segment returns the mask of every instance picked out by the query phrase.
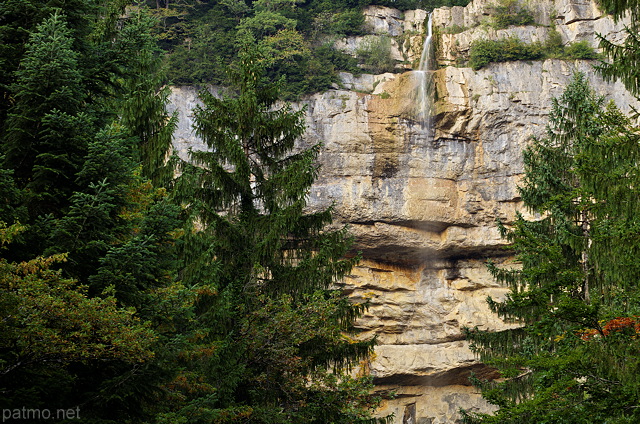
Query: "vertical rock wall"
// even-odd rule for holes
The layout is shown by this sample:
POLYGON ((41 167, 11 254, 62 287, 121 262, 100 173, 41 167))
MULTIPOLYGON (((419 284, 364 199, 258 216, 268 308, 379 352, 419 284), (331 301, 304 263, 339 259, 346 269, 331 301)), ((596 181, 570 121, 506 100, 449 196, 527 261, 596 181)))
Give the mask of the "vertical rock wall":
MULTIPOLYGON (((489 1, 476 1, 465 7, 436 9, 433 22, 440 30, 455 25, 465 29, 457 34, 440 34, 438 60, 441 66, 434 74, 436 90, 435 135, 430 135, 416 120, 416 79, 411 72, 355 77, 343 74, 343 87, 306 98, 308 131, 304 143, 323 142, 321 175, 310 193, 310 208, 323 208, 335 203, 337 222, 349 224, 364 259, 347 280, 347 287, 354 299, 369 299, 371 306, 359 324, 365 334, 377 334, 379 342, 371 367, 378 390, 397 394, 384 402, 379 414, 395 413, 395 423, 454 423, 459 417, 459 408, 484 411, 491 409, 468 383, 470 373, 493 378, 495 371, 477 362, 462 335, 462 327, 504 328, 504 324, 486 308, 486 296, 500 298, 506 291, 490 277, 485 264, 487 259, 511 266, 495 225, 496 218, 509 222, 522 207, 516 186, 522 175, 521 151, 531 136, 543 134, 553 96, 559 96, 575 71, 585 71, 596 90, 627 110, 634 99, 618 84, 607 84, 595 75, 590 62, 555 60, 493 64, 476 72, 468 68, 447 66, 465 55, 473 38, 516 35, 527 42, 545 37, 549 27, 517 27, 496 31, 478 24, 487 17, 489 1)), ((531 0, 539 24, 555 23, 565 42, 586 39, 593 43, 595 31, 619 40, 621 27, 602 15, 591 2, 531 0)), ((393 9, 369 8, 366 17, 374 33, 406 32, 403 43, 396 43, 399 66, 409 66, 423 40, 416 32, 423 30, 424 11, 408 12, 403 16, 393 9)), ((187 147, 202 148, 191 132, 190 110, 197 101, 195 88, 173 88, 172 103, 181 113, 174 147, 185 157, 187 147)), ((356 47, 362 39, 344 39, 339 43, 345 49, 356 47)))

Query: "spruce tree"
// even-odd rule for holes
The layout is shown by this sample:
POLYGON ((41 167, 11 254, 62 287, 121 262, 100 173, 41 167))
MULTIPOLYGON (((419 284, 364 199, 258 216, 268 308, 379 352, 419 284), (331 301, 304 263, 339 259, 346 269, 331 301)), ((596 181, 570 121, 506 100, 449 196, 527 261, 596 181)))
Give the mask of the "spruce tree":
POLYGON ((81 0, 49 1, 45 0, 10 0, 0 2, 0 125, 1 128, 7 116, 7 112, 15 100, 12 86, 15 82, 15 73, 20 67, 20 63, 25 53, 25 49, 30 36, 43 21, 54 13, 64 10, 65 19, 74 39, 73 49, 77 51, 85 46, 79 40, 87 36, 91 29, 90 23, 95 17, 101 6, 93 2, 81 0))
POLYGON ((170 88, 164 85, 165 79, 162 67, 162 57, 152 30, 157 23, 143 10, 131 14, 123 24, 120 43, 123 53, 131 57, 124 70, 126 77, 123 84, 124 96, 119 106, 122 125, 128 129, 131 135, 137 137, 138 153, 142 166, 142 175, 150 180, 156 186, 167 185, 174 175, 169 156, 172 145, 172 136, 177 124, 177 112, 169 116, 166 110, 170 88))
POLYGON ((626 36, 623 42, 616 44, 606 38, 606 34, 599 34, 600 46, 611 60, 600 64, 597 68, 606 80, 611 81, 620 80, 630 92, 637 96, 640 95, 640 22, 638 21, 640 9, 637 1, 633 0, 598 0, 599 5, 608 13, 613 15, 614 19, 619 20, 625 17, 630 17, 630 23, 625 25, 624 32, 626 36))
POLYGON ((254 49, 243 51, 239 67, 233 73, 234 89, 219 97, 206 91, 201 94, 203 105, 195 110, 195 130, 210 149, 191 152, 191 164, 183 164, 183 174, 175 189, 181 194, 192 224, 184 245, 184 282, 197 292, 196 309, 200 337, 190 357, 180 381, 190 381, 189 387, 197 386, 201 391, 183 390, 188 401, 165 416, 167 423, 184 416, 185 422, 229 422, 240 419, 254 423, 349 423, 371 421, 370 410, 375 405, 368 376, 354 377, 345 372, 372 353, 373 340, 356 341, 346 336, 364 306, 350 303, 339 289, 339 281, 353 267, 356 257, 347 258, 349 244, 346 229, 328 230, 332 211, 306 212, 306 197, 319 169, 316 162, 319 146, 304 148, 295 144, 304 132, 303 111, 293 111, 291 105, 278 103, 278 86, 264 79, 264 61, 254 49))
POLYGON ((512 246, 520 265, 518 269, 504 269, 491 265, 493 275, 512 289, 504 301, 489 300, 490 308, 503 318, 519 325, 515 328, 495 333, 470 329, 467 335, 482 360, 499 368, 505 381, 501 383, 479 382, 486 398, 501 408, 495 415, 467 414, 467 423, 590 423, 594 422, 625 423, 637 422, 640 416, 637 406, 640 399, 640 361, 635 353, 639 350, 640 320, 640 291, 637 285, 640 269, 636 259, 640 251, 640 204, 638 160, 640 156, 640 134, 616 107, 595 94, 581 74, 577 74, 562 96, 554 101, 546 137, 534 141, 524 154, 525 178, 520 190, 524 204, 541 218, 529 222, 519 214, 511 229, 501 225, 500 229, 512 246))
POLYGON ((19 187, 28 190, 27 204, 33 216, 57 211, 65 205, 74 187, 73 179, 80 166, 86 150, 86 136, 91 126, 90 117, 82 111, 83 101, 86 94, 82 86, 82 76, 78 68, 78 55, 72 48, 73 40, 62 14, 54 13, 41 24, 31 36, 19 69, 16 73, 15 96, 15 105, 10 109, 3 139, 6 165, 14 170, 14 177, 19 187))

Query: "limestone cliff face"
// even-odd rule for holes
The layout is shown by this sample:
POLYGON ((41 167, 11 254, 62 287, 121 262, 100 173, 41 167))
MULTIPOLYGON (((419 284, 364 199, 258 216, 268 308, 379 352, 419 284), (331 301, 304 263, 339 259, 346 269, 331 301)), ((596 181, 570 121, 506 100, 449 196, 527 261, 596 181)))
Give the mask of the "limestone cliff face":
MULTIPOLYGON (((358 325, 368 334, 377 334, 379 342, 371 367, 379 391, 395 390, 396 398, 384 402, 380 414, 395 413, 395 423, 456 423, 459 408, 486 411, 489 407, 468 383, 469 374, 491 377, 495 372, 477 361, 462 337, 463 326, 498 329, 505 326, 486 306, 486 296, 500 298, 506 291, 491 278, 485 266, 487 258, 511 267, 494 222, 499 219, 509 222, 522 207, 516 186, 523 173, 521 152, 531 136, 543 133, 553 97, 559 96, 576 70, 586 73, 596 91, 614 100, 625 111, 635 102, 620 84, 606 84, 594 73, 590 62, 555 60, 493 64, 478 71, 449 65, 465 55, 473 38, 515 35, 527 41, 546 38, 547 27, 518 27, 497 31, 476 24, 487 18, 489 0, 476 0, 466 7, 436 9, 433 24, 440 29, 456 25, 467 29, 457 34, 440 34, 437 60, 441 66, 434 72, 435 96, 433 131, 417 121, 416 86, 419 82, 413 72, 355 77, 343 74, 343 87, 306 98, 308 131, 304 143, 323 142, 321 175, 310 193, 310 207, 319 208, 335 204, 337 221, 349 224, 364 259, 347 280, 348 289, 355 299, 369 299, 372 305, 358 325)), ((602 15, 591 1, 529 1, 539 24, 554 23, 566 43, 584 39, 594 42, 595 31, 619 40, 621 26, 602 15)), ((422 33, 426 15, 422 10, 404 13, 380 7, 367 9, 367 20, 373 32, 401 36, 403 43, 395 43, 399 67, 409 66, 422 46, 422 33)), ((202 148, 191 132, 190 109, 198 102, 195 88, 173 88, 172 102, 180 112, 180 123, 174 146, 184 156, 188 147, 202 148)), ((365 38, 341 39, 342 47, 354 49, 365 38)))

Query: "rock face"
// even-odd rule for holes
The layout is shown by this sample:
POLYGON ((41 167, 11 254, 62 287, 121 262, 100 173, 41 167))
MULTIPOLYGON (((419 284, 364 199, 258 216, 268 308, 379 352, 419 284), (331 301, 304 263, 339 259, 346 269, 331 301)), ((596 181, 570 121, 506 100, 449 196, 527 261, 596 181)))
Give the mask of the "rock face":
MULTIPOLYGON (((349 224, 364 259, 348 279, 347 288, 355 299, 369 299, 371 306, 359 324, 367 335, 377 334, 379 342, 371 368, 379 391, 395 391, 396 397, 384 401, 380 415, 394 413, 396 423, 442 424, 458 422, 459 408, 487 411, 491 408, 468 383, 469 374, 495 378, 495 371, 478 362, 462 337, 463 326, 497 330, 506 327, 486 306, 487 295, 499 299, 506 291, 491 278, 485 264, 487 259, 512 267, 496 227, 496 218, 508 223, 522 207, 516 186, 523 173, 521 152, 531 136, 543 134, 553 97, 560 96, 575 71, 585 72, 597 92, 613 99, 624 112, 637 103, 619 84, 604 83, 594 72, 590 62, 553 60, 494 64, 475 72, 469 68, 447 66, 465 55, 471 42, 480 37, 518 36, 526 42, 545 38, 548 27, 516 27, 497 31, 476 25, 487 18, 490 0, 476 0, 466 7, 436 9, 433 21, 436 28, 465 27, 459 34, 440 34, 438 54, 439 69, 434 72, 435 100, 433 125, 417 122, 416 95, 418 80, 413 72, 355 77, 343 74, 343 88, 307 97, 307 133, 304 143, 323 142, 321 175, 310 193, 310 208, 323 208, 335 203, 337 221, 349 224)), ((622 27, 601 14, 593 2, 566 0, 528 2, 539 24, 554 23, 564 42, 595 39, 595 31, 619 41, 622 27)), ((399 54, 405 67, 422 47, 422 37, 414 34, 423 31, 426 14, 422 11, 405 12, 404 17, 393 9, 374 7, 365 12, 373 34, 405 35, 399 54)), ((189 110, 198 102, 195 88, 175 87, 171 99, 181 116, 174 147, 184 156, 188 147, 203 148, 192 135, 189 110)), ((363 39, 343 40, 343 46, 356 45, 363 39)))

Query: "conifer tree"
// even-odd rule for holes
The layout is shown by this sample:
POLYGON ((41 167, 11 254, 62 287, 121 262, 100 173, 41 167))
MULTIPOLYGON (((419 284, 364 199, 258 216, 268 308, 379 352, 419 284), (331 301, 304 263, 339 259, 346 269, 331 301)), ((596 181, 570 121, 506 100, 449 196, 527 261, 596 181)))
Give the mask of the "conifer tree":
POLYGON ((121 122, 129 131, 131 135, 138 138, 138 152, 142 167, 142 175, 151 180, 155 186, 167 185, 173 177, 173 170, 168 159, 172 145, 172 136, 177 124, 177 112, 169 116, 166 110, 170 88, 164 85, 165 78, 162 68, 162 57, 152 32, 156 23, 144 10, 131 14, 125 22, 121 31, 121 45, 124 54, 131 57, 124 70, 126 77, 123 84, 124 96, 120 109, 121 122))
POLYGON ((14 177, 19 187, 26 189, 29 194, 27 201, 33 216, 58 210, 64 206, 74 187, 73 178, 80 166, 86 150, 86 138, 91 126, 90 117, 81 110, 86 92, 82 88, 82 76, 78 68, 78 55, 72 48, 73 40, 62 14, 54 13, 41 24, 31 36, 19 69, 16 73, 15 96, 15 105, 10 109, 3 139, 6 166, 14 168, 14 177))
MULTIPOLYGON (((356 258, 345 258, 349 244, 345 230, 328 230, 332 211, 306 212, 306 195, 317 174, 316 159, 319 147, 301 148, 295 144, 304 131, 303 111, 293 111, 290 105, 277 103, 278 86, 264 79, 262 58, 254 49, 243 51, 239 68, 233 72, 234 89, 221 98, 205 91, 200 95, 204 105, 195 110, 196 131, 210 149, 190 152, 193 165, 184 164, 177 190, 182 195, 193 225, 185 242, 183 280, 197 291, 196 312, 201 335, 189 363, 204 380, 193 380, 203 392, 183 391, 189 401, 164 417, 169 422, 183 416, 186 422, 230 422, 234 420, 255 423, 349 423, 372 421, 369 410, 377 404, 371 395, 368 377, 352 377, 346 371, 370 354, 373 340, 355 341, 342 334, 350 331, 363 306, 350 303, 338 289, 340 280, 351 268, 356 258)), ((183 374, 181 381, 189 381, 189 375, 183 374)))
POLYGON ((640 9, 637 0, 598 0, 598 2, 607 13, 613 15, 614 19, 619 20, 626 16, 630 18, 630 23, 625 25, 624 32, 626 36, 622 43, 614 43, 607 39, 605 34, 599 34, 600 45, 611 60, 600 64, 598 68, 603 77, 609 81, 620 80, 630 92, 637 96, 640 96, 640 24, 639 19, 640 9))
POLYGON ((169 200, 165 189, 156 187, 140 175, 140 167, 136 163, 137 138, 129 136, 125 128, 116 123, 97 134, 89 145, 88 152, 77 178, 80 189, 72 195, 67 213, 59 219, 50 221, 51 229, 47 253, 56 254, 66 251, 67 262, 61 266, 63 271, 85 283, 89 295, 99 297, 107 293, 122 306, 133 309, 136 317, 152 325, 154 342, 151 346, 155 357, 142 364, 133 363, 125 358, 104 362, 88 361, 70 366, 66 376, 69 382, 64 391, 59 387, 60 404, 83 404, 83 422, 92 423, 121 422, 126 419, 132 422, 144 422, 152 418, 166 398, 162 388, 173 376, 176 360, 174 353, 182 344, 183 335, 178 324, 191 308, 189 292, 174 281, 176 265, 175 245, 179 242, 179 208, 169 200))
POLYGON ((499 368, 506 380, 501 383, 480 382, 485 397, 501 409, 494 415, 470 414, 466 416, 467 422, 506 423, 631 423, 640 420, 640 362, 636 353, 640 347, 640 291, 637 285, 640 269, 636 259, 640 251, 640 202, 638 161, 640 157, 640 134, 614 105, 595 95, 582 74, 577 74, 562 96, 554 101, 546 137, 535 140, 525 152, 525 178, 520 190, 525 205, 540 216, 539 220, 527 221, 519 214, 512 228, 500 227, 503 234, 510 243, 522 268, 511 270, 491 266, 492 275, 512 289, 504 301, 489 300, 490 308, 503 318, 519 324, 517 328, 495 333, 470 329, 467 336, 482 360, 499 368))
MULTIPOLYGON (((91 29, 90 23, 100 6, 96 3, 83 0, 70 0, 62 2, 54 2, 43 0, 13 0, 0 2, 0 14, 2 18, 0 22, 0 128, 7 117, 7 112, 15 100, 13 94, 15 79, 15 72, 19 69, 30 35, 35 31, 36 27, 52 14, 59 11, 64 7, 65 20, 74 38, 74 51, 82 47, 83 43, 78 42, 81 38, 86 36, 91 29)), ((122 4, 122 0, 117 1, 122 4)))

